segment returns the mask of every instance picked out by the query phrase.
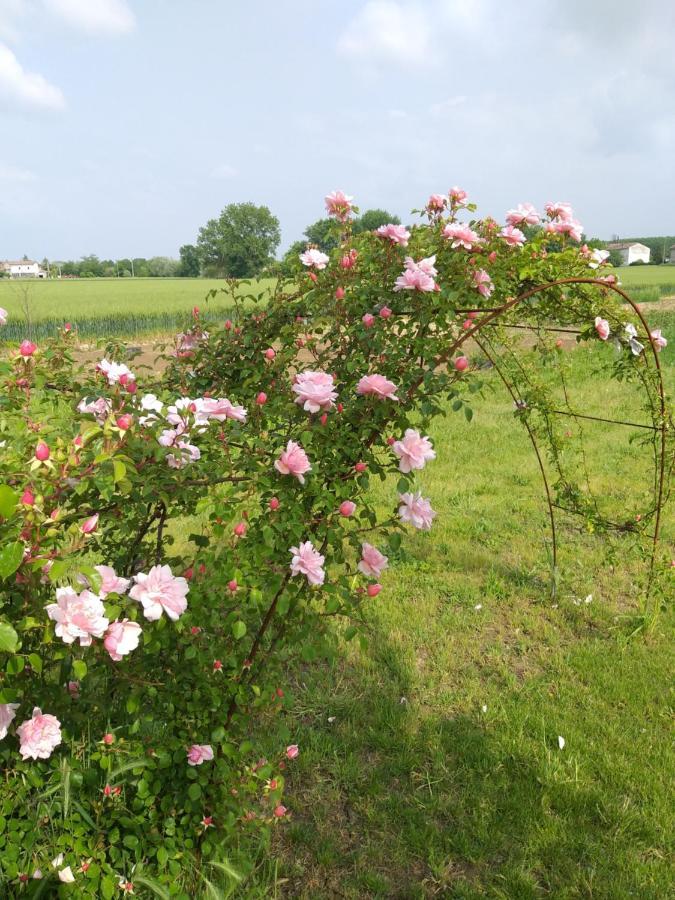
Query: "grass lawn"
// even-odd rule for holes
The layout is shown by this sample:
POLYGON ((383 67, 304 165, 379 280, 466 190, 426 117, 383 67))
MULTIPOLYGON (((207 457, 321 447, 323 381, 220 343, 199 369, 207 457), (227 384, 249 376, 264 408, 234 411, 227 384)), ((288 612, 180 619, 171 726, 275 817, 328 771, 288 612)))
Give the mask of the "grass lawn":
POLYGON ((636 265, 638 266, 623 266, 618 269, 621 281, 628 287, 639 285, 645 285, 649 286, 656 285, 671 285, 673 288, 673 293, 675 296, 675 265, 645 266, 636 265))
MULTIPOLYGON (((273 851, 241 891, 241 896, 425 898, 590 898, 660 900, 672 895, 673 776, 671 687, 673 670, 672 613, 665 604, 648 629, 629 639, 639 605, 640 568, 630 551, 630 539, 593 537, 570 518, 560 520, 562 577, 555 601, 550 598, 546 519, 540 476, 526 435, 492 373, 486 374, 487 400, 477 402, 472 423, 452 412, 431 432, 438 455, 419 478, 439 515, 430 534, 411 533, 383 577, 384 591, 368 606, 367 646, 346 642, 335 660, 289 672, 290 717, 285 720, 302 751, 290 774, 285 801, 292 818, 278 833, 273 851)), ((629 515, 641 506, 648 469, 627 428, 591 424, 586 456, 591 483, 607 492, 606 502, 629 515)), ((638 398, 622 385, 597 381, 590 374, 590 355, 577 349, 569 387, 574 398, 608 414, 638 415, 638 398)), ((664 516, 664 554, 675 556, 675 522, 672 505, 664 516)), ((675 384, 675 354, 672 346, 662 355, 671 392, 675 384)), ((384 504, 391 505, 394 483, 376 488, 384 504)), ((675 337, 675 315, 663 313, 661 324, 675 337)), ((673 597, 674 569, 666 590, 673 597)))

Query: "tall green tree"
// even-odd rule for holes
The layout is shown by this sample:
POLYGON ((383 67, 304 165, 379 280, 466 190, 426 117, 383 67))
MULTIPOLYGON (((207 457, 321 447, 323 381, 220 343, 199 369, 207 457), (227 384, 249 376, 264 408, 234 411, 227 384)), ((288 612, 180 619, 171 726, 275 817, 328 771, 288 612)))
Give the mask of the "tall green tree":
POLYGON ((211 219, 199 232, 197 247, 202 268, 209 274, 240 278, 255 277, 272 259, 280 241, 279 221, 266 206, 257 206, 250 202, 227 205, 217 219, 211 219))
POLYGON ((179 251, 180 259, 178 274, 181 277, 199 277, 201 270, 198 250, 195 245, 189 244, 181 246, 179 251))
POLYGON ((366 211, 353 222, 353 233, 356 234, 368 231, 373 231, 383 225, 390 224, 401 224, 400 218, 382 209, 372 209, 366 211))

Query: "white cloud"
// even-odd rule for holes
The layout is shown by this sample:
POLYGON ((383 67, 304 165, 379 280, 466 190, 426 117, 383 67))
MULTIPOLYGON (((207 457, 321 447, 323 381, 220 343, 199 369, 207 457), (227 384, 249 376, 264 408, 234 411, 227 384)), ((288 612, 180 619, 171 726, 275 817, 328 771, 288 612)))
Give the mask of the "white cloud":
POLYGON ((432 37, 432 24, 428 9, 417 3, 404 3, 393 0, 369 0, 349 25, 338 41, 338 51, 342 54, 374 63, 390 63, 415 67, 427 65, 433 62, 432 37))
POLYGON ((36 181, 37 177, 35 173, 31 171, 0 162, 0 181, 14 183, 28 183, 36 181))
POLYGON ((133 31, 136 25, 135 16, 125 0, 43 0, 46 7, 54 14, 73 27, 90 34, 121 35, 133 31))
POLYGON ((230 165, 226 164, 221 164, 214 169, 211 174, 212 177, 218 179, 228 179, 236 177, 238 175, 238 171, 230 165))
POLYGON ((60 89, 50 83, 41 75, 25 71, 13 52, 6 45, 0 44, 0 107, 10 108, 23 110, 28 109, 61 110, 65 107, 65 99, 60 89))
POLYGON ((466 95, 457 95, 440 102, 432 104, 429 108, 429 111, 432 116, 436 118, 443 118, 449 114, 458 107, 466 103, 467 99, 466 95))

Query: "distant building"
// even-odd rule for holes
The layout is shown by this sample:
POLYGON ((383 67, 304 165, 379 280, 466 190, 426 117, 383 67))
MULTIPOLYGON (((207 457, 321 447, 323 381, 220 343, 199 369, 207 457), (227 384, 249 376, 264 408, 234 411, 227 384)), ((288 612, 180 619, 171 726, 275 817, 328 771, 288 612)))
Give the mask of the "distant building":
POLYGON ((675 264, 675 244, 673 244, 670 249, 669 261, 671 264, 675 264))
POLYGON ((617 242, 608 243, 605 248, 610 251, 617 251, 621 256, 623 265, 629 265, 640 260, 645 263, 650 263, 650 248, 640 243, 634 242, 617 242))
POLYGON ((10 261, 0 262, 0 269, 8 273, 10 278, 16 279, 25 278, 46 278, 46 273, 37 262, 30 260, 22 260, 18 261, 10 261))

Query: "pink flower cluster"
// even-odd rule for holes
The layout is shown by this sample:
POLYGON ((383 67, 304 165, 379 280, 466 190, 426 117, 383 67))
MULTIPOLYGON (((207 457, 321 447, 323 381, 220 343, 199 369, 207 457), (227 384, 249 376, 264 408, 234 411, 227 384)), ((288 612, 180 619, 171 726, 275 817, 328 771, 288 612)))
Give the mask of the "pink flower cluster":
POLYGON ((325 572, 323 565, 325 561, 325 557, 315 549, 313 545, 310 541, 300 543, 298 547, 291 547, 289 552, 293 555, 290 567, 291 573, 293 577, 297 575, 304 575, 310 585, 323 585, 325 578, 325 572))
POLYGON ((478 234, 466 224, 458 223, 449 223, 443 228, 442 235, 446 240, 451 241, 451 246, 453 249, 462 248, 470 251, 481 244, 482 241, 478 234))
POLYGON ((297 395, 295 402, 302 406, 304 410, 311 413, 316 413, 322 410, 327 410, 333 407, 338 396, 334 388, 334 380, 332 375, 321 371, 305 371, 297 375, 291 388, 297 395))
POLYGON ((526 224, 529 225, 537 225, 540 220, 539 214, 533 204, 527 202, 519 204, 515 209, 508 210, 505 218, 508 225, 514 226, 526 224))
POLYGON ((390 224, 380 226, 376 231, 376 235, 389 240, 393 243, 402 247, 407 247, 411 236, 409 231, 402 225, 390 224))
POLYGON ((390 381, 386 377, 379 374, 362 376, 356 387, 356 392, 361 395, 369 395, 381 400, 385 399, 398 400, 396 393, 397 387, 390 381))
POLYGON ((347 221, 353 209, 353 197, 349 196, 338 190, 330 193, 325 197, 325 205, 329 216, 334 218, 341 222, 347 221))
POLYGON ((436 454, 428 437, 422 437, 416 429, 407 429, 402 440, 396 441, 393 445, 392 449, 399 458, 399 470, 406 474, 415 469, 422 469, 427 461, 435 459, 436 454))
POLYGON ((574 217, 573 209, 569 203, 565 202, 550 202, 545 204, 545 210, 550 220, 545 226, 545 232, 555 234, 568 235, 575 241, 580 242, 583 231, 583 226, 574 217))
POLYGON ((186 595, 190 589, 185 578, 173 575, 171 569, 168 565, 156 565, 151 568, 148 573, 140 573, 134 576, 134 585, 129 592, 129 597, 141 603, 145 618, 151 621, 159 621, 164 611, 171 621, 176 621, 185 611, 187 607, 186 595))
POLYGON ((437 289, 435 278, 438 274, 435 265, 436 255, 422 259, 417 262, 410 257, 406 257, 404 262, 406 267, 404 271, 397 279, 394 287, 394 291, 411 290, 417 290, 421 292, 431 292, 437 289))
POLYGON ((112 362, 104 358, 97 366, 97 370, 106 376, 109 385, 121 384, 125 385, 132 381, 135 381, 135 376, 126 365, 112 362))
POLYGON ((300 255, 300 260, 306 267, 321 270, 325 269, 330 260, 330 258, 324 253, 315 248, 310 248, 300 255))

